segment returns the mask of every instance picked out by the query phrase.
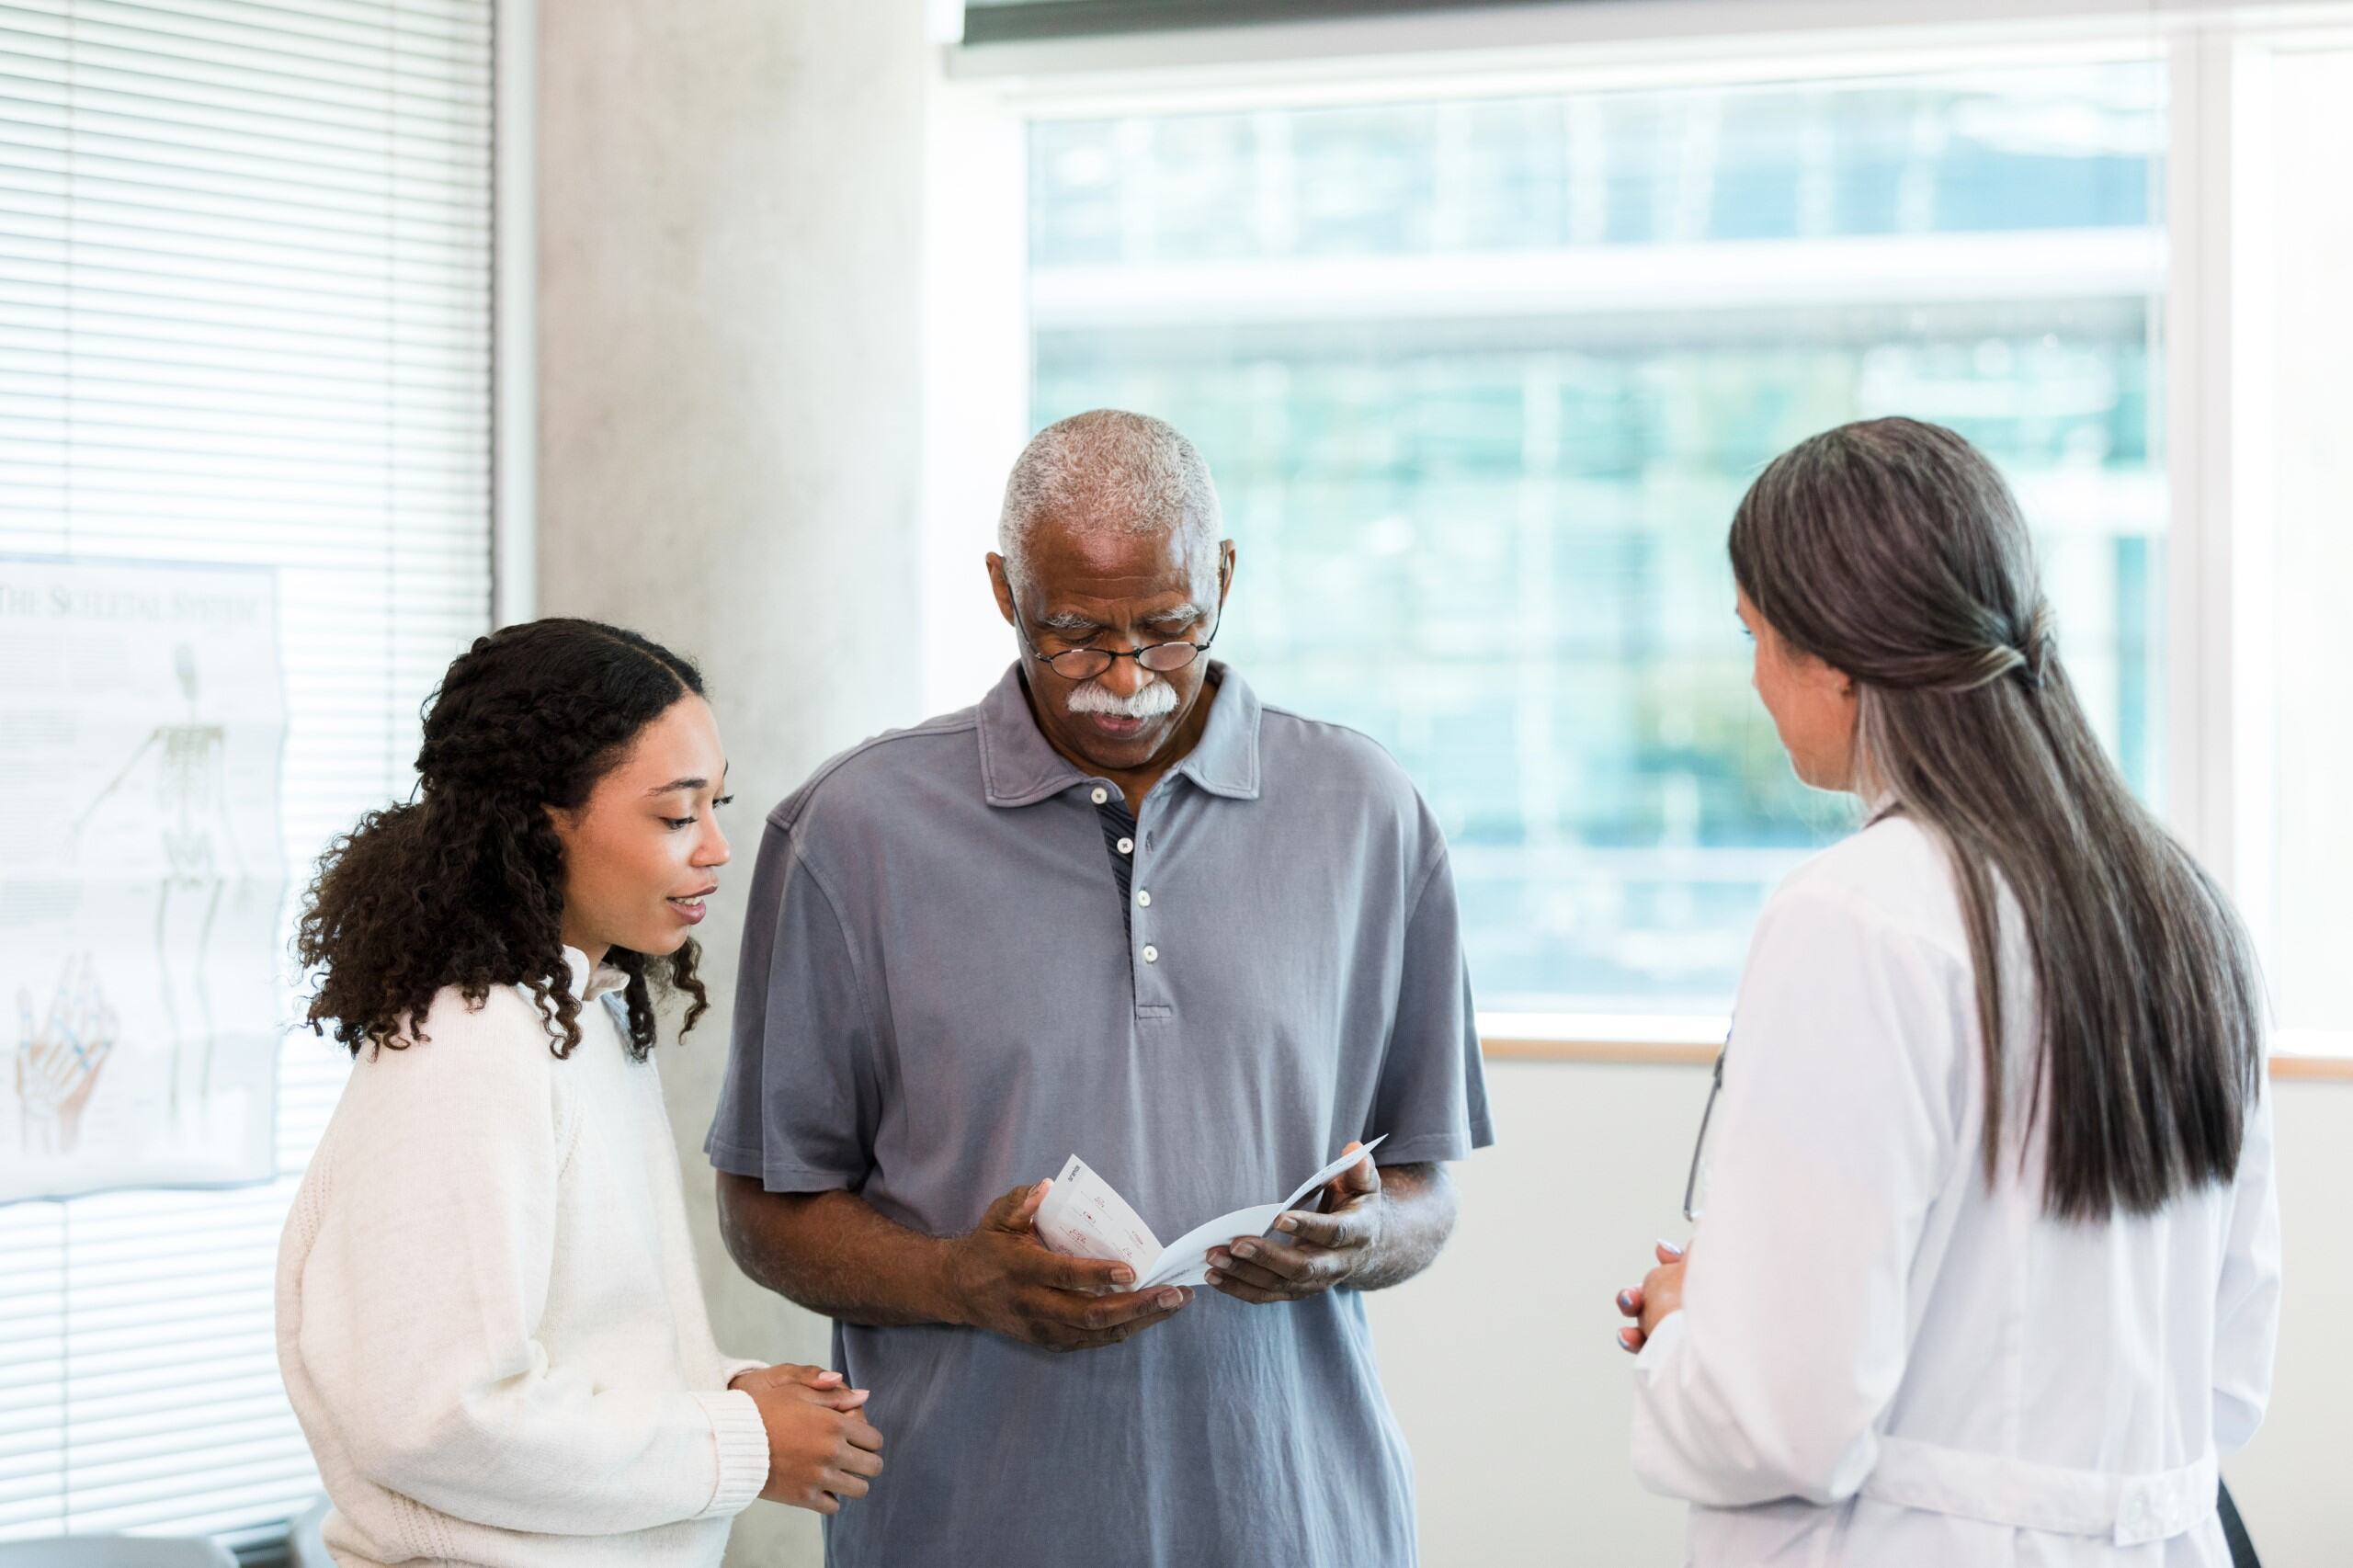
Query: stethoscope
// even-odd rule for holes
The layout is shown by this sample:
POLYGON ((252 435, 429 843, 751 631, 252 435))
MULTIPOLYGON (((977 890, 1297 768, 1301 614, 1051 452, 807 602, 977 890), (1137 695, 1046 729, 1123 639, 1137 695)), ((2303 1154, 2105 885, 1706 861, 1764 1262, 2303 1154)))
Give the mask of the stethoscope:
POLYGON ((1702 1181, 1705 1146, 1713 1110, 1722 1089, 1726 1058, 1729 1051, 1731 1035, 1728 1028, 1725 1043, 1715 1059, 1711 1072, 1711 1083, 1694 1144, 1682 1202, 1682 1212, 1687 1221, 1696 1223, 1700 1216, 1700 1186, 1702 1181))

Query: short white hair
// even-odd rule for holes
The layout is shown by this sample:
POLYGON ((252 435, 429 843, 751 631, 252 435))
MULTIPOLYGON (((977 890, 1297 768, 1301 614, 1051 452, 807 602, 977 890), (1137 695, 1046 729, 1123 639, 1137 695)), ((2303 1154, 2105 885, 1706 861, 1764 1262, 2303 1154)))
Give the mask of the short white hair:
POLYGON ((1206 461, 1191 442, 1165 420, 1105 408, 1077 415, 1046 426, 1032 438, 1014 465, 1006 485, 997 533, 1007 576, 1017 587, 1027 585, 1029 548, 1040 527, 1050 524, 1086 534, 1147 535, 1179 529, 1197 582, 1216 575, 1222 510, 1206 461))

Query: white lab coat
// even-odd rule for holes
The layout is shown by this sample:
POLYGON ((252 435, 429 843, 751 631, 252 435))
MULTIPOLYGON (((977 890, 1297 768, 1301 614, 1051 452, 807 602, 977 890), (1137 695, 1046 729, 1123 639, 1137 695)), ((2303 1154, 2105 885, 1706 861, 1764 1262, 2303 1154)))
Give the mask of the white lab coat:
MULTIPOLYGON (((2268 1087, 2250 1118, 2236 1181, 2180 1195, 2158 1215, 2067 1226, 2042 1213, 2040 1137, 2014 1146, 1989 1190, 1979 1149, 1986 1104, 1972 972, 1957 888, 1943 852, 1921 826, 1893 816, 1802 867, 1770 901, 1752 945, 1708 1145, 1709 1187, 1688 1263, 1682 1311, 1664 1321, 1636 1360, 1633 1463, 1648 1488, 1691 1502, 1687 1553, 1692 1565, 2225 1567, 2229 1554, 2212 1507, 2213 1462, 2254 1436, 2269 1395, 2280 1283, 2268 1087)), ((2029 1056, 2036 1009, 2022 931, 2014 904, 2005 914, 2005 1028, 2014 1065, 2029 1056)))

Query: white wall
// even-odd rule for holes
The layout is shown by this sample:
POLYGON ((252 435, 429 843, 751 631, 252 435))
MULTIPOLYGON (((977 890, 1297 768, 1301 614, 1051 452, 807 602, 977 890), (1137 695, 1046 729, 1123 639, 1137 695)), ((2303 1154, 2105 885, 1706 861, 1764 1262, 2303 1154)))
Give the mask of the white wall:
POLYGON ((1616 1345, 1615 1291, 1641 1278, 1654 1238, 1682 1235, 1679 1204, 1708 1074, 1704 1068, 1495 1062, 1488 1067, 1498 1142, 1456 1167, 1462 1213, 1454 1239, 1429 1273, 1370 1300, 1383 1381, 1414 1453, 1427 1568, 1571 1563, 1668 1564, 1680 1561, 1681 1509, 1639 1490, 1627 1465, 1629 1358, 1616 1345))
MULTIPOLYGON (((715 1011, 682 1049, 661 1053, 708 1291, 722 1344, 776 1359, 824 1360, 825 1327, 735 1273, 716 1235, 710 1170, 699 1153, 725 1051, 743 888, 766 811, 832 751, 917 714, 915 539, 919 504, 921 109, 929 62, 915 4, 823 0, 544 0, 538 23, 539 610, 628 623, 699 658, 710 680, 739 801, 726 820, 739 856, 703 937, 715 1011)), ((816 1562, 815 1516, 760 1506, 738 1525, 731 1562, 816 1562)))

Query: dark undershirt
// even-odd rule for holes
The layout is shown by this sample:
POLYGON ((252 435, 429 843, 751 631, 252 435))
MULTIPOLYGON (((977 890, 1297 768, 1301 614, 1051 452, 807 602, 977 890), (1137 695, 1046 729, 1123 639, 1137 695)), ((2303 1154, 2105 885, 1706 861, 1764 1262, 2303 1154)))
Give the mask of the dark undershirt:
POLYGON ((1107 800, 1096 807, 1119 892, 1124 932, 1132 939, 1132 848, 1136 836, 1136 822, 1126 807, 1122 795, 1113 790, 1107 800), (1126 852, 1120 847, 1123 840, 1131 846, 1126 852))

